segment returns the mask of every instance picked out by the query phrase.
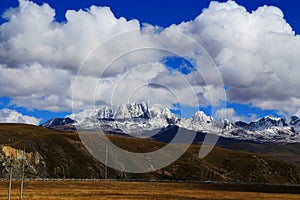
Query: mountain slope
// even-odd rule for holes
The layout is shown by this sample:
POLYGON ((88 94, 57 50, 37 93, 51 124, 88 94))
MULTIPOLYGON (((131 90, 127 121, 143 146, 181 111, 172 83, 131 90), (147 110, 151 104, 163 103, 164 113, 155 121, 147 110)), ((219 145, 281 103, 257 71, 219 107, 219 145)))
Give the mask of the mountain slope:
MULTIPOLYGON (((216 146, 223 148, 234 150, 242 151, 251 153, 255 153, 261 155, 271 157, 282 160, 286 162, 295 164, 300 166, 300 143, 286 144, 261 143, 259 143, 249 140, 242 140, 231 138, 222 137, 220 136, 217 141, 216 146)), ((165 128, 161 129, 158 133, 152 136, 151 138, 157 141, 168 143, 174 138, 178 131, 179 127, 175 125, 170 125, 165 128)), ((208 133, 198 132, 195 137, 193 143, 202 143, 208 133)), ((189 134, 190 130, 185 130, 186 134, 189 134)), ((184 140, 181 142, 185 142, 184 140)))
POLYGON ((68 117, 64 118, 55 118, 51 119, 40 125, 40 126, 48 128, 50 128, 62 130, 71 130, 69 129, 73 130, 75 129, 73 125, 73 124, 77 122, 76 121, 68 117))
MULTIPOLYGON (((82 144, 76 132, 65 132, 28 125, 14 124, 0 124, 0 143, 1 147, 0 156, 0 161, 1 165, 0 170, 1 177, 8 177, 8 169, 6 164, 9 156, 14 160, 13 165, 14 177, 18 177, 20 169, 20 155, 26 156, 25 167, 25 173, 26 177, 57 178, 105 178, 105 167, 91 156, 82 144), (25 149, 25 153, 21 152, 25 149)), ((229 150, 216 147, 208 156, 203 159, 198 158, 199 145, 192 145, 186 153, 178 160, 174 163, 160 170, 154 172, 142 174, 136 174, 124 173, 108 168, 108 177, 122 179, 148 179, 197 180, 226 181, 253 182, 268 183, 300 183, 300 170, 297 166, 280 161, 276 159, 260 156, 250 153, 229 150)), ((160 148, 167 144, 148 140, 112 135, 108 137, 116 144, 123 148, 133 152, 150 152, 160 148)), ((114 155, 108 154, 109 159, 114 155)))

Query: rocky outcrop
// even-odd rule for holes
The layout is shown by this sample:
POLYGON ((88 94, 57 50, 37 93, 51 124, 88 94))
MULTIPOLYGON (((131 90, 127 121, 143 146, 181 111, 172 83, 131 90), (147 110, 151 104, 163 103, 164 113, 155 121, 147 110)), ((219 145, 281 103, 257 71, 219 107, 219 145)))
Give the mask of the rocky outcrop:
POLYGON ((27 176, 27 177, 34 178, 41 177, 45 177, 49 176, 46 169, 46 164, 43 158, 39 152, 38 151, 32 152, 27 152, 24 150, 17 149, 10 146, 9 146, 4 145, 0 146, 0 171, 1 177, 8 177, 8 176, 10 169, 10 165, 13 169, 13 177, 17 178, 18 177, 19 177, 24 166, 24 170, 27 176))

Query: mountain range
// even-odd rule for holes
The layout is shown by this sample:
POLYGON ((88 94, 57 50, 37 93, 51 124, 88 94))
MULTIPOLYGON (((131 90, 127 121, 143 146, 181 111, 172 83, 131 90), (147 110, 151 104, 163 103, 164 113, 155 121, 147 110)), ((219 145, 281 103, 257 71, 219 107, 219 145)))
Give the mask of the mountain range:
MULTIPOLYGON (((131 104, 106 107, 96 110, 86 110, 80 113, 71 115, 65 118, 54 118, 39 126, 20 124, 0 124, 0 177, 8 178, 10 171, 8 163, 12 160, 13 177, 19 177, 22 164, 24 160, 25 178, 101 178, 108 177, 114 179, 171 180, 218 181, 241 183, 300 184, 300 142, 296 139, 299 135, 299 117, 293 117, 287 119, 265 117, 255 122, 248 123, 240 122, 231 122, 226 119, 215 119, 198 110, 191 118, 180 119, 168 109, 162 106, 150 106, 143 104, 131 104), (194 142, 178 160, 168 166, 150 173, 137 174, 118 171, 111 168, 106 168, 104 164, 94 158, 82 141, 79 132, 81 128, 103 133, 115 144, 121 148, 130 152, 151 152, 160 149, 173 139, 179 129, 184 129, 184 135, 196 130, 194 142), (212 151, 204 158, 199 158, 199 150, 205 137, 210 134, 216 134, 220 136, 212 151)), ((107 158, 121 164, 121 159, 115 156, 113 150, 107 150, 107 158)))
POLYGON ((231 122, 227 119, 215 119, 201 111, 197 111, 191 118, 184 118, 180 119, 167 108, 160 105, 149 106, 145 103, 132 103, 121 105, 109 106, 94 110, 85 110, 77 114, 73 114, 65 118, 54 118, 40 125, 44 127, 60 129, 81 129, 102 130, 107 132, 120 133, 138 137, 152 137, 158 133, 162 134, 167 127, 177 127, 191 131, 195 131, 199 133, 215 134, 221 137, 250 141, 261 143, 300 143, 300 117, 294 116, 288 119, 277 118, 266 116, 254 122, 246 123, 241 121, 235 122, 231 122))

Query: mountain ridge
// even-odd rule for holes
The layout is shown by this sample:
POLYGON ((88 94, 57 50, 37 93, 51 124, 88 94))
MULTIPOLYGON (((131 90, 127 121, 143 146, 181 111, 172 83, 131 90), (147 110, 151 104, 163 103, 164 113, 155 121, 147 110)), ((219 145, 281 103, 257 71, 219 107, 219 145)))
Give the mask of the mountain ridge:
POLYGON ((84 129, 95 129, 114 132, 115 131, 124 133, 135 136, 145 136, 152 137, 146 134, 152 131, 162 129, 170 125, 175 125, 188 130, 215 134, 219 136, 244 140, 250 140, 258 142, 285 143, 296 143, 300 142, 300 118, 296 116, 292 116, 289 120, 282 118, 276 118, 268 116, 262 118, 254 122, 247 123, 239 121, 237 122, 231 122, 227 119, 222 118, 217 120, 210 116, 208 116, 202 111, 198 111, 190 118, 179 118, 167 108, 159 105, 149 106, 145 103, 133 103, 129 104, 119 105, 109 107, 109 106, 94 110, 86 110, 80 113, 68 116, 68 118, 73 120, 73 122, 61 122, 59 126, 52 125, 51 120, 41 125, 48 128, 52 128, 63 127, 67 125, 73 125, 77 128, 84 129))

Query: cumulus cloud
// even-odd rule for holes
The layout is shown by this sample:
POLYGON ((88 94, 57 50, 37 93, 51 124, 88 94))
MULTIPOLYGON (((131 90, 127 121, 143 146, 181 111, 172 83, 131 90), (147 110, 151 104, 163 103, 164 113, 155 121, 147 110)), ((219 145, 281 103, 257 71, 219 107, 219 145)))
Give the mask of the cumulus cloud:
POLYGON ((221 109, 216 111, 216 117, 219 118, 224 118, 234 122, 235 121, 239 121, 240 119, 240 118, 237 114, 235 110, 232 108, 229 108, 225 109, 221 109))
MULTIPOLYGON (((88 9, 76 11, 70 10, 66 12, 66 23, 55 22, 55 10, 47 4, 39 5, 27 0, 19 0, 19 7, 10 9, 3 14, 8 21, 0 26, 0 96, 10 96, 14 104, 28 108, 46 109, 52 111, 70 111, 72 104, 81 109, 93 106, 95 102, 102 104, 110 104, 112 90, 116 96, 115 103, 126 103, 131 99, 139 100, 152 99, 158 103, 169 105, 179 100, 175 94, 180 95, 181 103, 195 107, 195 99, 190 97, 197 96, 196 102, 201 105, 216 104, 225 99, 224 88, 225 83, 228 100, 232 102, 249 103, 263 109, 276 109, 287 115, 300 114, 300 95, 299 91, 300 36, 294 33, 291 26, 284 20, 284 15, 280 9, 272 6, 263 6, 250 13, 243 7, 232 1, 223 3, 211 2, 209 7, 193 20, 169 27, 164 29, 150 25, 141 25, 138 20, 130 20, 115 17, 110 8, 93 6, 88 9), (171 72, 159 62, 165 56, 181 56, 193 61, 196 70, 188 74, 178 74, 171 72), (144 70, 138 66, 152 66, 144 70)), ((229 111, 235 119, 234 111, 229 111)))
POLYGON ((71 10, 67 11, 66 15, 67 23, 58 23, 54 21, 55 11, 47 3, 40 6, 28 0, 20 0, 18 8, 12 8, 5 12, 4 16, 9 22, 2 24, 0 28, 1 50, 0 56, 1 60, 16 67, 25 63, 37 62, 43 65, 50 65, 54 67, 65 68, 76 71, 87 54, 97 45, 113 35, 118 33, 135 29, 139 29, 140 26, 137 20, 126 21, 124 18, 116 19, 109 7, 97 7, 93 6, 86 10, 81 10, 77 11, 71 10))
MULTIPOLYGON (((154 67, 148 67, 146 71, 137 70, 141 65, 156 64, 166 56, 172 55, 185 56, 195 53, 195 42, 178 33, 158 30, 159 28, 148 25, 142 28, 137 20, 128 21, 124 18, 116 19, 109 8, 92 6, 88 9, 76 11, 70 10, 66 12, 66 23, 59 23, 54 20, 55 12, 48 4, 38 5, 28 0, 20 0, 18 8, 12 8, 5 12, 4 17, 9 21, 0 26, 0 62, 1 80, 0 95, 12 97, 12 103, 21 106, 31 109, 35 108, 53 111, 70 111, 72 104, 81 109, 93 105, 94 101, 109 105, 111 101, 111 91, 115 89, 117 84, 115 103, 126 103, 139 87, 143 87, 138 93, 135 100, 152 98, 157 103, 172 105, 172 100, 181 94, 181 103, 196 106, 195 101, 191 101, 191 87, 198 87, 198 83, 205 85, 204 81, 195 73, 184 76, 172 73, 171 77, 165 66, 160 66, 160 72, 154 67), (162 85, 166 88, 154 90, 148 84, 153 83, 162 85), (174 93, 171 99, 170 90, 174 93), (178 41, 186 41, 184 45, 178 41), (191 85, 186 84, 187 79, 191 85), (161 98, 156 98, 157 94, 161 98)), ((200 89, 201 94, 210 91, 200 89)), ((205 56, 198 54, 200 60, 205 56)))
POLYGON ((163 64, 158 62, 159 63, 153 63, 138 65, 124 73, 115 77, 106 77, 99 79, 95 77, 83 76, 77 76, 74 85, 73 99, 79 99, 74 103, 76 104, 75 109, 80 108, 85 105, 105 104, 118 104, 134 102, 147 102, 150 104, 162 104, 171 108, 174 103, 178 104, 190 105, 196 107, 199 105, 198 98, 199 94, 203 94, 201 105, 209 105, 210 98, 211 98, 209 93, 213 88, 200 87, 192 86, 185 75, 178 73, 176 73, 170 76, 169 71, 163 64))
POLYGON ((227 119, 232 122, 242 121, 245 122, 250 122, 258 120, 256 114, 251 114, 250 112, 248 116, 244 115, 239 115, 234 108, 223 108, 216 111, 216 115, 215 116, 220 119, 227 119))
POLYGON ((225 84, 228 88, 227 92, 228 98, 231 102, 250 103, 261 108, 276 109, 291 114, 300 108, 299 100, 300 96, 298 89, 300 85, 300 67, 299 69, 300 57, 296 55, 300 54, 300 36, 295 34, 290 26, 285 20, 282 11, 278 8, 271 6, 263 6, 250 13, 243 7, 233 1, 229 1, 225 3, 212 2, 207 10, 206 8, 195 20, 172 26, 170 28, 190 35, 197 39, 205 47, 215 60, 220 70, 225 84))
POLYGON ((0 111, 0 123, 22 123, 29 124, 38 125, 41 120, 31 116, 24 115, 16 111, 8 109, 3 109, 1 110, 0 111))
POLYGON ((70 104, 65 103, 69 99, 70 101, 70 91, 71 77, 72 77, 68 71, 61 69, 57 69, 45 66, 38 63, 33 63, 29 65, 24 65, 20 68, 10 68, 4 65, 0 65, 0 90, 1 96, 8 96, 12 98, 12 103, 30 109, 38 108, 39 109, 45 109, 53 111, 60 111, 64 109, 69 109, 71 108, 70 104))

